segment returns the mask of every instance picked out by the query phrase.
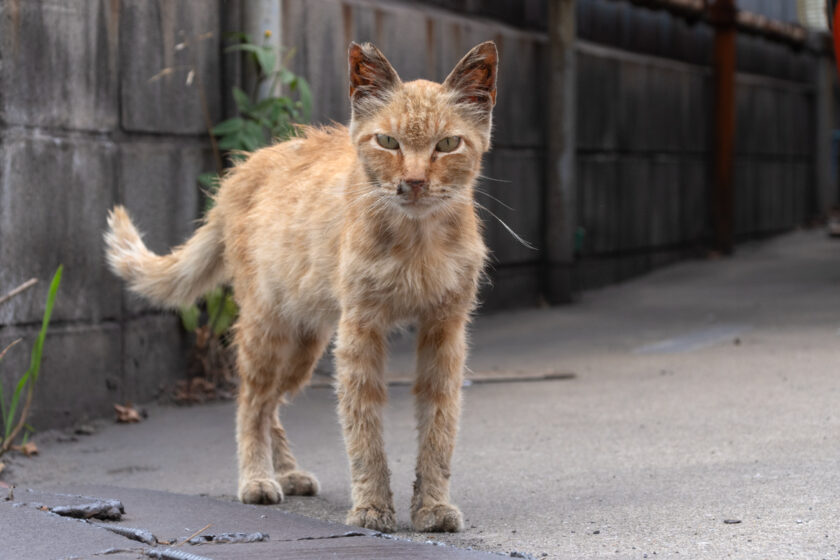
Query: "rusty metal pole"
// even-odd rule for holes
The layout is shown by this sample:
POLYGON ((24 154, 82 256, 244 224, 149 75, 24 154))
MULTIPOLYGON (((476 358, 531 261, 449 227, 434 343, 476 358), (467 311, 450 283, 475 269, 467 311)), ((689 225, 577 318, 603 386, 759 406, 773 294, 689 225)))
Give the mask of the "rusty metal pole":
POLYGON ((712 220, 715 248, 723 254, 732 254, 734 247, 734 211, 735 205, 734 164, 735 113, 736 31, 735 27, 736 15, 735 0, 712 0, 709 9, 710 20, 715 27, 714 58, 714 130, 712 204, 712 220))

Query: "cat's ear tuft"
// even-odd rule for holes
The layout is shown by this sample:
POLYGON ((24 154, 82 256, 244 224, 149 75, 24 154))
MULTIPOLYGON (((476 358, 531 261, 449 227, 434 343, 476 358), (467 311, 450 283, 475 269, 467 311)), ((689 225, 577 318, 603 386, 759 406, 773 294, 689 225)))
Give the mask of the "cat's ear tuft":
POLYGON ((459 103, 466 103, 481 114, 489 114, 496 102, 496 86, 498 59, 498 52, 494 41, 487 41, 476 46, 465 55, 448 76, 444 82, 444 86, 457 94, 459 103))
POLYGON ((389 92, 396 88, 401 82, 397 73, 382 53, 371 43, 358 44, 354 42, 350 46, 348 55, 350 83, 349 92, 353 108, 358 109, 367 105, 372 101, 380 101, 387 98, 389 92))

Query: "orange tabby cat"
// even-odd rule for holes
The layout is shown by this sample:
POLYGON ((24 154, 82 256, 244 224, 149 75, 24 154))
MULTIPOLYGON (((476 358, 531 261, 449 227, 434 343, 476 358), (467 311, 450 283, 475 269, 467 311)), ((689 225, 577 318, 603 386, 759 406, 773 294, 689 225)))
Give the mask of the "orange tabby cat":
POLYGON ((496 86, 497 49, 491 41, 472 48, 442 84, 421 80, 403 83, 382 53, 371 44, 352 44, 349 50, 351 117, 350 127, 305 128, 302 136, 258 151, 224 177, 214 208, 192 238, 165 257, 148 252, 124 208, 117 206, 110 215, 106 237, 109 265, 137 293, 160 305, 175 307, 191 303, 219 283, 231 281, 240 310, 235 336, 241 385, 238 396, 237 429, 240 499, 247 503, 277 504, 285 494, 316 494, 319 485, 314 475, 299 469, 278 418, 278 405, 306 383, 337 327, 335 354, 340 417, 350 462, 353 506, 346 521, 375 530, 394 531, 395 517, 382 432, 382 410, 387 391, 383 375, 387 333, 397 322, 416 321, 419 329, 415 386, 419 449, 410 518, 417 531, 459 531, 463 517, 449 496, 450 467, 460 410, 460 393, 466 349, 465 335, 486 253, 473 203, 473 189, 484 152, 488 151, 496 86))

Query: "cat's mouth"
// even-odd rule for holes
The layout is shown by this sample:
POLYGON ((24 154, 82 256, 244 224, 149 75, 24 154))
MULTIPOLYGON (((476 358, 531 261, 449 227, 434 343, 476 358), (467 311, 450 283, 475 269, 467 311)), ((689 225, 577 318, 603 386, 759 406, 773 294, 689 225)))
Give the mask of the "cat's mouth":
POLYGON ((414 217, 421 217, 439 205, 440 200, 435 197, 424 195, 425 196, 413 197, 400 197, 398 200, 398 204, 401 210, 407 214, 414 217))

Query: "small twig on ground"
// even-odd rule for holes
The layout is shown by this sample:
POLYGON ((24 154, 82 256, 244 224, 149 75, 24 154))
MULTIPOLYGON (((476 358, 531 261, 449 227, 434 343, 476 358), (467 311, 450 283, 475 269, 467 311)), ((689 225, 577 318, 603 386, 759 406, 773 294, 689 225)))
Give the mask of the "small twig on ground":
POLYGON ((191 535, 181 542, 174 546, 179 546, 189 541, 211 527, 213 523, 208 523, 208 524, 191 535))
POLYGON ((0 297, 0 306, 7 301, 38 283, 38 278, 31 278, 16 288, 12 290, 6 294, 0 297))

